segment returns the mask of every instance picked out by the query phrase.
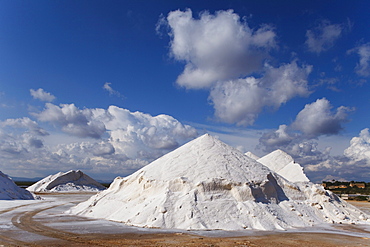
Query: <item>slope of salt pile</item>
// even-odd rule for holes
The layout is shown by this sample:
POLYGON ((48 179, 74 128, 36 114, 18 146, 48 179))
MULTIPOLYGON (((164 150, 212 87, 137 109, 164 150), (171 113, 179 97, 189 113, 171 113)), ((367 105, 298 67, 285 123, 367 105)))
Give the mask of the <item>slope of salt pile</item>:
POLYGON ((259 157, 253 153, 249 151, 245 153, 245 155, 253 159, 253 160, 257 160, 261 158, 259 157))
POLYGON ((142 227, 150 227, 174 229, 218 229, 231 230, 250 229, 271 230, 310 226, 327 222, 336 222, 349 223, 366 222, 368 216, 359 210, 343 201, 330 192, 326 191, 320 186, 308 182, 304 183, 293 183, 286 180, 263 165, 224 143, 206 134, 190 142, 167 154, 129 176, 124 178, 117 177, 109 188, 72 208, 67 213, 82 215, 89 217, 102 218, 142 227))
POLYGON ((106 189, 105 187, 90 177, 79 170, 76 171, 72 170, 64 173, 60 172, 54 175, 50 175, 39 181, 26 189, 29 191, 36 192, 78 192, 82 191, 91 192, 95 192, 100 191, 106 189))
POLYGON ((0 171, 0 200, 9 200, 24 199, 28 200, 35 199, 35 197, 28 191, 19 187, 6 175, 0 171))
POLYGON ((286 179, 292 182, 308 182, 309 180, 305 174, 302 167, 294 161, 292 157, 283 151, 278 149, 266 155, 261 158, 257 159, 257 161, 268 167, 268 168, 277 173, 286 179))

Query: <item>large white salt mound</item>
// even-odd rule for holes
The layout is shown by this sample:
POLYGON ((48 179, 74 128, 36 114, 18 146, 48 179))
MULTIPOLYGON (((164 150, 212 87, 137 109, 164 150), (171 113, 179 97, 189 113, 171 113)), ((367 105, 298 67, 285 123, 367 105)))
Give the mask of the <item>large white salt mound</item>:
POLYGON ((39 181, 31 186, 26 189, 34 192, 81 192, 79 191, 95 192, 100 191, 106 189, 105 187, 90 177, 79 170, 76 171, 72 170, 64 173, 60 172, 54 175, 50 175, 39 181))
POLYGON ((257 159, 257 161, 268 167, 268 168, 277 173, 286 179, 292 182, 308 182, 309 180, 305 174, 302 167, 294 161, 292 157, 283 151, 278 149, 266 155, 261 158, 257 159))
POLYGON ((6 175, 0 171, 0 200, 5 200, 24 199, 28 200, 32 199, 36 198, 28 191, 19 187, 6 175))
POLYGON ((167 154, 129 176, 124 178, 117 177, 109 188, 72 208, 67 213, 117 221, 136 226, 175 229, 218 229, 231 230, 250 229, 271 230, 310 226, 327 222, 336 222, 349 223, 366 222, 369 216, 343 201, 330 192, 326 191, 322 187, 308 182, 304 183, 292 183, 273 172, 265 166, 215 138, 207 134, 190 142, 167 154))

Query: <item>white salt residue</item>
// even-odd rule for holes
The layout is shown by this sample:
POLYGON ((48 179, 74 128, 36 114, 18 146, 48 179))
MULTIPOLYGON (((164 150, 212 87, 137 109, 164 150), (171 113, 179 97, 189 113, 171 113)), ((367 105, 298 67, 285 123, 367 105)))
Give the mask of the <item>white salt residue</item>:
POLYGON ((209 135, 203 135, 160 158, 126 178, 117 177, 106 191, 101 192, 71 209, 69 213, 122 222, 134 226, 174 229, 213 229, 236 230, 248 229, 271 230, 280 230, 311 226, 326 223, 366 223, 369 216, 343 201, 330 192, 326 191, 320 186, 307 182, 294 183, 287 180, 260 163, 252 159, 235 149, 209 135))
POLYGON ((38 182, 27 188, 27 190, 35 192, 71 192, 84 191, 95 192, 100 191, 105 189, 105 187, 90 177, 79 170, 75 171, 72 170, 64 173, 62 172, 52 175, 48 176, 38 182))

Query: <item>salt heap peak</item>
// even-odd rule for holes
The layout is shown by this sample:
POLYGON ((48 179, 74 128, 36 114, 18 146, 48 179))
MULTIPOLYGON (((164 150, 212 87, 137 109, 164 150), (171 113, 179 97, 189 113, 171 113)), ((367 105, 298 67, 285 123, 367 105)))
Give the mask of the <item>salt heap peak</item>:
POLYGON ((100 191, 105 189, 105 187, 90 177, 79 170, 76 171, 72 170, 64 173, 60 172, 54 175, 50 175, 29 187, 28 186, 27 190, 35 192, 69 192, 86 191, 93 192, 100 191))
POLYGON ((245 155, 255 160, 257 160, 261 157, 259 157, 253 153, 249 151, 245 153, 245 155))
POLYGON ((19 187, 6 175, 0 171, 0 200, 9 200, 24 199, 28 200, 35 199, 35 197, 28 191, 19 187))
POLYGON ((147 166, 124 178, 118 177, 106 191, 101 192, 87 200, 70 209, 68 213, 117 221, 136 226, 175 229, 218 229, 231 230, 250 229, 271 230, 310 226, 327 222, 335 222, 352 223, 366 220, 367 216, 362 212, 354 207, 342 201, 330 192, 325 191, 322 187, 308 182, 296 184, 286 180, 263 165, 215 138, 206 134, 161 157, 147 166))
POLYGON ((266 166, 273 171, 277 173, 286 179, 292 182, 308 182, 309 180, 303 171, 303 167, 296 163, 292 157, 283 151, 278 149, 256 160, 266 166))

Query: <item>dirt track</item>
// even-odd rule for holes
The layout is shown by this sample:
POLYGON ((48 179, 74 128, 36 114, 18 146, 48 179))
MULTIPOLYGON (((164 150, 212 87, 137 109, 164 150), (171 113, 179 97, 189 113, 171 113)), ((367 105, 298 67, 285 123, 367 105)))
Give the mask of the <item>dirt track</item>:
MULTIPOLYGON (((0 211, 0 217, 7 215, 11 221, 12 227, 4 230, 0 227, 0 245, 7 246, 272 246, 276 247, 281 246, 290 246, 294 247, 311 246, 321 246, 325 247, 344 246, 370 246, 370 239, 363 237, 356 237, 337 234, 319 233, 287 233, 269 234, 239 237, 207 237, 182 233, 158 233, 154 234, 142 233, 116 233, 114 234, 106 233, 103 227, 99 232, 87 233, 76 233, 72 227, 74 223, 79 222, 88 225, 91 220, 87 218, 62 216, 58 214, 46 213, 71 202, 49 205, 45 202, 40 202, 37 206, 33 205, 24 205, 12 207, 5 210, 0 211), (32 237, 23 239, 19 236, 28 236, 32 237), (65 227, 55 227, 59 224, 63 224, 65 227), (65 229, 67 225, 71 225, 71 229, 65 229)), ((356 231, 356 225, 349 230, 356 231)))

